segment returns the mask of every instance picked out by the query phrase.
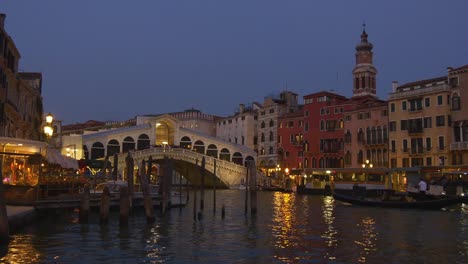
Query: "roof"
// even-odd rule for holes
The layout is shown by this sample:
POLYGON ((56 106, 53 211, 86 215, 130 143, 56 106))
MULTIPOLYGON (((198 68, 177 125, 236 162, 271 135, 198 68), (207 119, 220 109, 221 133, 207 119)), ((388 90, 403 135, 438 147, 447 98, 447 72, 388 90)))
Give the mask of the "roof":
POLYGON ((324 95, 328 95, 342 99, 348 99, 345 96, 335 93, 328 91, 319 91, 321 92, 311 93, 313 94, 304 95, 303 98, 309 98, 324 95))
POLYGON ((411 82, 398 86, 397 89, 399 90, 402 88, 411 87, 421 85, 428 84, 436 82, 446 81, 447 79, 446 75, 441 77, 433 78, 429 79, 421 80, 413 82, 411 82))
POLYGON ((463 69, 468 69, 468 64, 457 68, 449 69, 450 72, 454 71, 465 70, 463 69))

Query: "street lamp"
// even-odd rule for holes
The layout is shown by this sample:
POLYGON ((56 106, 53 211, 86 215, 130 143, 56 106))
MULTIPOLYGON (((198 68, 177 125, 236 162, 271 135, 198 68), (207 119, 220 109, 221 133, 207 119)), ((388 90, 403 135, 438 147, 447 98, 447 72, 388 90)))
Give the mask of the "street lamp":
POLYGON ((71 144, 71 145, 66 146, 66 156, 68 157, 72 157, 76 159, 76 146, 75 144, 71 144))
POLYGON ((53 115, 49 113, 46 117, 46 125, 44 127, 44 133, 46 136, 48 141, 52 136, 54 131, 53 130, 52 124, 53 120, 53 115))
POLYGON ((371 163, 370 162, 367 158, 365 162, 365 163, 362 164, 362 168, 364 169, 365 183, 366 184, 367 184, 368 176, 368 174, 365 169, 368 168, 368 169, 373 167, 373 164, 371 163))

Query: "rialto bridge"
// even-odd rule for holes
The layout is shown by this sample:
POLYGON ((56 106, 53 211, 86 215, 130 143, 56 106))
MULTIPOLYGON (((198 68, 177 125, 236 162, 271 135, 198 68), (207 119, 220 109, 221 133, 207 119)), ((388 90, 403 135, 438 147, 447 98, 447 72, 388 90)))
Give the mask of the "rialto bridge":
POLYGON ((175 170, 179 175, 183 175, 187 180, 196 185, 200 183, 201 175, 201 161, 205 156, 205 182, 208 186, 215 183, 221 187, 233 187, 240 184, 246 176, 247 170, 245 166, 251 161, 256 162, 256 152, 244 146, 225 141, 192 128, 188 128, 187 122, 183 122, 167 114, 154 117, 142 117, 138 119, 135 126, 100 131, 86 132, 81 135, 71 135, 62 137, 63 145, 83 146, 82 153, 82 158, 93 160, 103 159, 107 156, 112 164, 112 156, 118 153, 118 173, 125 177, 125 158, 130 152, 134 160, 135 167, 141 166, 141 160, 148 160, 150 155, 156 164, 161 163, 165 156, 172 159, 175 164, 175 170), (215 159, 216 161, 216 180, 213 176, 215 159))

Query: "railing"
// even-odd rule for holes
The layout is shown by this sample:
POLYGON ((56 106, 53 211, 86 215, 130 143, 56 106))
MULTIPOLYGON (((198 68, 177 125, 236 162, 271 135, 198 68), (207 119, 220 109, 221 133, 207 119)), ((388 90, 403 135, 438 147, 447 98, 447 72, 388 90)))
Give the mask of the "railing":
POLYGON ((388 99, 390 100, 394 100, 403 98, 410 97, 422 96, 428 93, 430 93, 438 91, 449 91, 450 87, 446 84, 442 84, 436 86, 419 88, 412 90, 401 92, 390 93, 388 99))
POLYGON ((451 143, 450 148, 450 150, 468 150, 468 142, 458 142, 454 143, 451 143))

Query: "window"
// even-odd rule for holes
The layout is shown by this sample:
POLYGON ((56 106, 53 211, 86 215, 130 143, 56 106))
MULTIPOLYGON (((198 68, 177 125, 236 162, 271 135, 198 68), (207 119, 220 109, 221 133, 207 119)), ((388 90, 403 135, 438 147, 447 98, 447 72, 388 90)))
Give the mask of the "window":
POLYGON ((391 131, 396 131, 396 121, 393 121, 389 122, 389 131, 393 132, 391 131))
POLYGON ((270 131, 269 137, 269 141, 274 141, 274 136, 272 131, 270 131))
POLYGON ((441 116, 436 116, 436 126, 438 127, 445 126, 445 116, 443 115, 439 115, 441 116))
POLYGON ((397 141, 393 140, 391 142, 391 152, 395 153, 396 151, 396 142, 397 141))
POLYGON ((439 136, 438 140, 439 144, 439 150, 444 150, 445 148, 444 140, 444 136, 439 136))
POLYGON ((265 123, 266 122, 262 121, 261 126, 261 128, 265 128, 265 123))
POLYGON ((271 127, 275 126, 274 125, 274 121, 272 120, 270 120, 269 125, 271 127))
POLYGON ((402 131, 405 130, 409 129, 407 128, 408 126, 408 120, 401 120, 401 122, 400 126, 402 131))
POLYGON ((430 98, 425 98, 425 106, 426 108, 430 107, 430 98))
POLYGON ((391 112, 395 112, 395 105, 396 104, 392 103, 390 105, 390 110, 391 112))
POLYGON ((451 115, 447 115, 447 124, 448 126, 452 126, 452 120, 451 115))
POLYGON ((406 101, 402 101, 402 110, 405 111, 407 110, 407 102, 406 101))
POLYGON ((325 121, 324 120, 320 120, 320 129, 321 131, 325 130, 325 121))
POLYGON ((403 152, 407 152, 408 150, 408 144, 407 139, 403 139, 403 152))
POLYGON ((269 154, 274 154, 274 150, 273 147, 270 147, 269 150, 269 154))
POLYGON ((396 168, 397 164, 397 160, 394 158, 393 157, 390 161, 391 165, 390 164, 391 168, 396 168))
POLYGON ((269 110, 269 113, 274 113, 274 109, 273 108, 269 110))
POLYGON ((461 106, 460 108, 460 96, 457 95, 459 94, 454 94, 454 96, 452 98, 452 110, 455 111, 456 111, 460 110, 461 106))
POLYGON ((432 166, 432 158, 430 157, 426 157, 426 166, 432 166))
POLYGON ((443 103, 443 97, 444 96, 440 95, 438 96, 437 97, 437 105, 442 105, 443 103))
POLYGON ((450 77, 449 80, 449 84, 451 87, 455 87, 458 86, 458 77, 450 77))
POLYGON ((289 156, 289 151, 286 151, 285 153, 285 157, 288 158, 289 156))
POLYGON ((306 117, 309 116, 309 111, 305 111, 305 115, 306 117))
POLYGON ((430 117, 425 117, 424 120, 424 128, 431 128, 432 126, 432 118, 430 117))
POLYGON ((404 158, 402 159, 403 165, 403 167, 409 167, 409 158, 404 158))
POLYGON ((389 110, 385 109, 381 111, 381 116, 388 116, 388 111, 389 110))
POLYGON ((426 151, 430 151, 432 147, 431 138, 429 137, 427 138, 426 139, 426 151))
POLYGON ((305 131, 308 131, 309 129, 309 124, 310 123, 306 122, 304 128, 305 131))
POLYGON ((261 142, 265 142, 265 137, 264 133, 261 133, 261 142))

